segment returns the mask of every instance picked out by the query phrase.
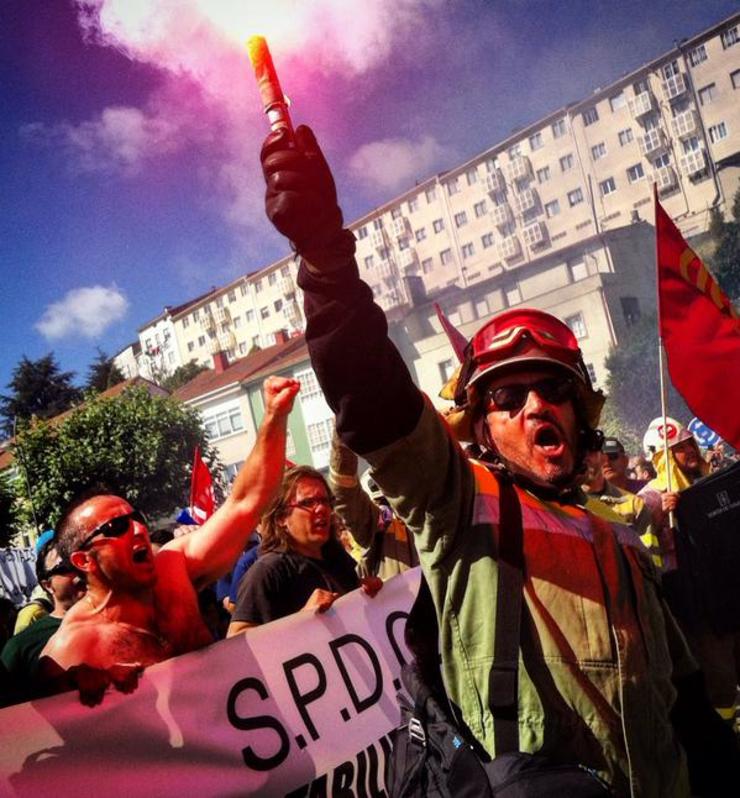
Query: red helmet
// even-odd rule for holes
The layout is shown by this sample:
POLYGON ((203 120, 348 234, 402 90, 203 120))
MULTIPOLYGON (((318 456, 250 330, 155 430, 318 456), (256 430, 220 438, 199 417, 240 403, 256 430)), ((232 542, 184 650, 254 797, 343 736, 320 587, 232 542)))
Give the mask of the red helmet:
POLYGON ((517 365, 538 366, 556 366, 572 373, 577 379, 581 399, 589 426, 596 427, 605 398, 601 391, 595 391, 583 361, 581 352, 573 332, 557 318, 540 310, 529 308, 520 308, 503 312, 484 325, 473 337, 468 345, 465 361, 458 385, 457 400, 464 399, 468 389, 475 387, 485 377, 490 378, 494 372, 517 365))

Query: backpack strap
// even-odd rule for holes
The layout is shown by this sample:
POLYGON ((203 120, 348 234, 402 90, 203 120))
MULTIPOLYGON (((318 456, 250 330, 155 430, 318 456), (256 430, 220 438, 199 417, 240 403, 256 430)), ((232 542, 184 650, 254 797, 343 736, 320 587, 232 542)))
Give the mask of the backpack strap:
POLYGON ((524 568, 522 515, 520 503, 510 475, 504 472, 497 474, 500 490, 499 561, 495 616, 494 664, 489 675, 489 703, 493 716, 493 725, 496 754, 519 751, 518 704, 518 669, 523 599, 524 568))

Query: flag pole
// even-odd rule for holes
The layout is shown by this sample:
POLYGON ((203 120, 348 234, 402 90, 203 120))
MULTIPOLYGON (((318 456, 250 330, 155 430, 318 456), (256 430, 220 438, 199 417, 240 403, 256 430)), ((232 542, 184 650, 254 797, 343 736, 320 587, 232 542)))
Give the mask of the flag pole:
POLYGON ((193 510, 195 497, 194 498, 195 477, 196 469, 199 453, 199 446, 196 445, 194 455, 193 463, 191 471, 191 479, 190 494, 189 511, 192 515, 193 510))
MULTIPOLYGON (((657 188, 657 184, 653 182, 653 189, 655 220, 655 247, 657 311, 659 376, 661 408, 661 413, 663 420, 663 441, 664 457, 666 468, 666 482, 667 492, 672 493, 672 478, 670 465, 668 440, 665 433, 667 428, 667 393, 664 360, 664 350, 661 331, 661 308, 660 285, 659 239, 658 226, 658 209, 659 205, 657 188)), ((669 510, 669 525, 672 529, 675 525, 674 512, 669 510)))

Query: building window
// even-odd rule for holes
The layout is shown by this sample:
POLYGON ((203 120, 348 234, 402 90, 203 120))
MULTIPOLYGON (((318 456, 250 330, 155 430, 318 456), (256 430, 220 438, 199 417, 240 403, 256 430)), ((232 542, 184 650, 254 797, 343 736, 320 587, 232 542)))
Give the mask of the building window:
POLYGON ((716 83, 712 83, 698 90, 698 94, 699 100, 702 106, 708 105, 713 102, 717 95, 716 87, 716 83))
POLYGON ((485 200, 482 200, 474 205, 474 211, 476 218, 481 218, 486 214, 487 208, 485 200))
POLYGON ((295 373, 294 378, 301 383, 300 395, 301 401, 305 401, 321 395, 321 391, 315 373, 311 367, 302 371, 295 373))
POLYGON ((409 249, 410 245, 409 239, 405 236, 397 239, 397 246, 400 252, 404 250, 409 249))
POLYGON ((605 180, 600 182, 599 185, 601 196, 606 196, 616 191, 616 185, 615 181, 613 177, 610 177, 605 180))
POLYGON ((254 310, 250 309, 248 311, 247 309, 245 316, 247 324, 248 323, 250 323, 254 321, 254 310))
POLYGON ((259 279, 254 282, 254 290, 255 294, 260 293, 262 290, 262 284, 261 279, 259 279))
POLYGON ((433 229, 436 234, 440 233, 444 228, 444 223, 443 219, 437 219, 433 221, 433 229))
POLYGON ((240 342, 238 346, 238 350, 240 355, 245 355, 247 352, 247 346, 246 342, 240 342))
POLYGON ((485 317, 489 315, 490 311, 488 300, 485 298, 475 301, 475 309, 476 317, 480 319, 485 317))
POLYGON ((586 326, 584 322, 582 314, 580 312, 564 318, 565 324, 569 327, 577 339, 582 339, 587 337, 587 333, 586 326))
POLYGON ((470 168, 466 173, 466 177, 468 186, 471 186, 477 183, 478 179, 478 173, 476 168, 470 168))
POLYGON ((468 258, 474 256, 474 246, 472 242, 471 243, 467 243, 463 245, 461 249, 463 258, 467 259, 468 258))
POLYGON ((582 112, 582 116, 583 122, 586 127, 598 121, 599 117, 596 107, 592 107, 582 112))
POLYGON ((398 219, 402 217, 402 212, 400 207, 396 207, 391 210, 391 218, 395 220, 396 219, 398 219))
POLYGON ((418 196, 413 198, 408 201, 408 205, 409 213, 415 212, 419 210, 419 200, 418 196))
POLYGON ((675 60, 663 66, 661 71, 665 80, 668 80, 673 77, 679 74, 678 62, 675 60))
POLYGON ((521 156, 521 144, 519 142, 509 147, 507 153, 510 160, 513 160, 521 156))
POLYGON ((544 207, 547 218, 552 218, 560 213, 560 207, 559 202, 557 199, 550 202, 546 203, 544 207))
POLYGON ((575 282, 584 279, 588 276, 588 270, 584 259, 580 257, 580 259, 567 262, 568 272, 571 282, 575 282))
POLYGON ((732 72, 730 75, 731 82, 734 89, 740 88, 740 69, 732 72))
POLYGON ((427 203, 431 203, 436 200, 436 186, 431 186, 425 190, 425 195, 427 203))
POLYGON ((467 215, 465 211, 462 211, 454 215, 454 220, 457 228, 459 228, 467 224, 467 215))
POLYGON ((606 156, 607 152, 605 142, 601 142, 591 147, 591 155, 593 160, 596 161, 606 156))
POLYGON ((260 316, 263 320, 268 318, 270 314, 269 308, 267 306, 260 308, 260 316))
POLYGON ((565 118, 562 118, 551 124, 552 135, 555 140, 565 135, 567 131, 567 127, 565 118))
POLYGON ((248 288, 247 284, 243 283, 240 286, 240 295, 243 297, 247 295, 248 289, 248 288))
POLYGON ((227 296, 230 303, 232 303, 236 301, 236 294, 234 290, 230 290, 232 291, 229 291, 227 296))
POLYGON ((192 315, 193 321, 194 323, 199 321, 199 310, 197 309, 195 310, 194 310, 192 315))
POLYGON ((324 421, 306 425, 309 445, 311 449, 312 453, 319 453, 329 449, 335 419, 331 418, 324 421))
POLYGON ((569 192, 567 196, 569 203, 570 207, 573 207, 579 203, 583 202, 583 193, 580 187, 576 189, 569 192))
POLYGON ((416 242, 420 242, 426 239, 426 232, 425 228, 420 228, 414 232, 416 242))
POLYGON ((283 307, 283 301, 282 299, 278 299, 273 302, 275 312, 277 313, 281 312, 281 311, 283 307))
POLYGON ((721 33, 721 38, 723 49, 726 49, 737 44, 740 39, 740 33, 737 25, 721 33))
POLYGON ((427 258, 422 260, 421 264, 422 274, 429 274, 433 269, 433 258, 427 258))
POLYGON ((238 315, 232 318, 232 322, 235 329, 240 327, 241 325, 241 317, 242 316, 238 315))
POLYGON ((638 163, 628 168, 627 171, 628 180, 630 184, 637 182, 643 179, 645 175, 642 163, 638 163))
POLYGON ((635 95, 639 95, 649 91, 649 83, 647 78, 644 78, 637 81, 633 84, 633 90, 635 95))
POLYGON ((220 326, 220 332, 223 333, 228 333, 229 331, 229 323, 227 322, 222 322, 220 326))
POLYGON ((699 150, 701 146, 699 139, 696 135, 682 141, 682 145, 684 153, 687 154, 699 150))
POLYGON ((368 235, 367 227, 365 226, 361 226, 363 227, 358 228, 357 233, 358 240, 362 240, 366 238, 368 235))
POLYGON ((619 92, 619 93, 609 98, 609 102, 612 113, 622 108, 626 105, 626 98, 624 92, 619 92))
POLYGON ((595 369, 592 363, 586 363, 585 366, 590 380, 592 384, 592 386, 596 387, 597 382, 595 369))
POLYGON ((183 329, 187 329, 189 326, 189 319, 188 317, 184 317, 182 320, 182 323, 183 329))
POLYGON ((274 286, 276 284, 277 280, 277 275, 274 271, 268 275, 268 283, 270 286, 274 286))
POLYGON ((190 341, 187 345, 188 352, 192 352, 194 349, 194 342, 190 341))
POLYGON ((627 128, 622 130, 618 134, 618 139, 621 146, 624 146, 629 143, 633 141, 633 133, 631 128, 627 128))
POLYGON ((668 153, 664 153, 659 156, 653 160, 653 168, 657 169, 671 165, 670 164, 670 157, 668 153))
POLYGON ((374 264, 374 257, 375 256, 372 255, 364 257, 364 261, 365 269, 368 270, 372 269, 374 264))
POLYGON ((280 273, 283 278, 289 278, 290 276, 290 270, 288 266, 287 265, 282 267, 281 268, 280 273))
POLYGON ((707 52, 704 44, 702 44, 689 51, 688 56, 689 61, 692 67, 696 67, 699 64, 707 60, 707 52))
POLYGON ((727 133, 726 122, 721 122, 708 128, 708 133, 710 140, 713 144, 726 138, 728 134, 727 133))
POLYGON ((449 248, 440 252, 440 258, 442 265, 449 265, 452 261, 452 252, 449 248))
POLYGON ((260 336, 259 335, 255 335, 252 339, 252 347, 257 349, 260 348, 261 344, 260 336))
POLYGON ((373 220, 373 229, 377 231, 382 231, 384 227, 383 219, 381 218, 377 218, 373 220))
POLYGON ((631 326, 635 324, 640 320, 641 314, 638 297, 620 297, 620 301, 622 308, 624 320, 627 326, 631 326))
POLYGON ((203 423, 207 435, 210 440, 216 440, 243 430, 243 424, 241 410, 237 407, 228 410, 223 411, 213 414, 203 415, 203 423))
POLYGON ((224 304, 223 297, 218 297, 215 302, 217 308, 223 308, 224 304))
POLYGON ((536 177, 539 184, 542 184, 550 180, 550 167, 546 166, 541 168, 536 171, 536 177))
POLYGON ((481 238, 482 247, 485 249, 489 248, 493 245, 494 239, 492 233, 485 233, 481 238))
POLYGON ((455 370, 454 361, 451 359, 447 359, 438 363, 438 367, 441 381, 444 386, 451 378, 455 370))
POLYGON ((544 145, 543 137, 542 132, 537 132, 529 137, 529 143, 531 151, 535 151, 543 147, 544 145))
POLYGON ((378 250, 378 254, 381 260, 385 260, 388 259, 389 255, 389 251, 387 247, 383 247, 378 250))
POLYGON ((448 195, 452 196, 458 193, 460 190, 459 182, 457 177, 450 179, 447 183, 447 187, 448 195))
POLYGON ((201 347, 205 346, 206 340, 205 336, 199 336, 198 339, 198 343, 199 347, 201 347))
POLYGON ((560 166, 562 172, 566 172, 570 170, 574 167, 574 158, 573 154, 569 154, 560 158, 559 162, 560 166))

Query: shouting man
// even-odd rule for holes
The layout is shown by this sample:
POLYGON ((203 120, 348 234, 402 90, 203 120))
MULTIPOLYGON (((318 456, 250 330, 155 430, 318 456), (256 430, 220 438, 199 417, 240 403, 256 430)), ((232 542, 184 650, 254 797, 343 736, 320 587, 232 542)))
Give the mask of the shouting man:
POLYGON ((59 629, 43 651, 48 672, 55 677, 61 689, 76 685, 84 703, 97 704, 109 683, 126 692, 134 688, 142 668, 213 642, 199 611, 196 591, 220 577, 232 567, 281 481, 284 464, 287 418, 300 385, 294 380, 270 376, 264 383, 265 413, 255 445, 236 478, 227 501, 199 528, 164 545, 155 555, 152 551, 146 519, 123 497, 107 494, 94 495, 72 503, 58 524, 57 539, 60 552, 85 578, 88 589, 83 599, 67 613, 59 629))

